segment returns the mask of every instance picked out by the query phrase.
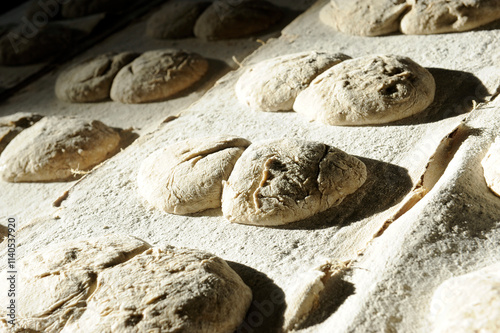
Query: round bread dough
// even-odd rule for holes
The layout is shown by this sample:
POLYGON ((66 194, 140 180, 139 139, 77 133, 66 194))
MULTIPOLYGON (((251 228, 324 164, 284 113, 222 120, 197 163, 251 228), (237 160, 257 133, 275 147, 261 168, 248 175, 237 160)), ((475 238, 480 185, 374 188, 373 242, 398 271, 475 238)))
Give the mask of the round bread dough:
POLYGON ((88 170, 117 152, 121 138, 119 133, 97 120, 89 122, 81 119, 68 117, 56 117, 52 116, 44 118, 31 127, 23 131, 13 139, 0 156, 0 173, 3 179, 10 182, 34 182, 75 180, 74 170, 88 170))
POLYGON ((142 163, 138 175, 138 189, 140 194, 152 205, 157 208, 173 214, 187 214, 202 211, 207 209, 221 207, 222 182, 228 178, 237 160, 250 144, 247 140, 236 137, 223 136, 221 137, 213 137, 190 139, 173 144, 151 155, 142 163))
POLYGON ((147 23, 146 34, 151 37, 159 39, 176 39, 194 36, 193 29, 197 19, 210 4, 210 2, 201 0, 190 1, 180 0, 173 2, 168 2, 155 13, 150 18, 147 23))
POLYGON ((231 0, 216 0, 204 11, 198 19, 194 27, 194 33, 196 37, 206 40, 219 40, 245 37, 265 30, 278 21, 282 16, 282 11, 277 7, 267 1, 259 0, 241 0, 237 1, 231 0))
POLYGON ((433 34, 465 31, 473 29, 494 21, 500 19, 500 0, 456 0, 452 1, 446 0, 408 0, 411 5, 411 9, 403 18, 401 22, 401 31, 406 34, 433 34))
POLYGON ((22 32, 23 26, 17 26, 0 37, 0 65, 6 65, 10 66, 31 64, 39 62, 51 56, 55 56, 68 47, 70 47, 86 33, 55 23, 49 23, 43 27, 31 38, 25 38, 22 32))
POLYGON ((486 181, 487 185, 496 195, 500 196, 500 137, 495 140, 495 142, 491 146, 488 151, 486 157, 482 160, 482 164, 484 172, 484 177, 486 181))
POLYGON ((399 31, 399 25, 401 17, 408 8, 407 0, 397 0, 393 1, 381 0, 373 0, 369 1, 363 0, 331 0, 328 4, 324 6, 320 12, 320 20, 325 24, 333 27, 337 30, 348 34, 364 36, 375 36, 384 35, 399 31))
POLYGON ((500 332, 500 263, 496 263, 479 270, 463 275, 451 278, 442 283, 436 290, 433 295, 430 308, 431 312, 431 319, 433 323, 433 332, 500 332))
POLYGON ((235 88, 238 99, 254 110, 271 111, 276 111, 291 110, 296 97, 298 93, 305 89, 313 79, 327 69, 351 57, 340 53, 334 54, 323 52, 312 51, 287 55, 263 61, 249 67, 239 79, 235 88))
POLYGON ((79 320, 66 326, 62 332, 66 333, 119 332, 179 332, 202 333, 209 332, 232 333, 242 322, 252 300, 252 291, 228 265, 225 261, 209 253, 193 250, 168 247, 164 249, 150 249, 122 264, 106 270, 99 274, 97 286, 88 303, 87 308, 79 320))
POLYGON ((329 69, 314 79, 308 88, 301 92, 296 98, 293 109, 305 116, 310 120, 318 120, 329 125, 358 125, 381 124, 402 119, 420 112, 427 108, 434 99, 435 89, 435 82, 431 73, 407 57, 392 55, 371 55, 363 57, 345 61, 329 69))
POLYGON ((119 71, 114 80, 111 89, 110 95, 113 100, 125 103, 140 103, 158 101, 163 100, 191 86, 202 78, 208 69, 208 61, 197 54, 179 50, 167 49, 163 50, 147 51, 119 71))
POLYGON ((117 53, 108 53, 91 58, 66 70, 60 74, 56 81, 55 90, 56 95, 60 100, 80 103, 101 101, 109 98, 112 81, 120 69, 139 55, 131 52, 117 53))
POLYGON ((348 195, 354 192, 365 182, 367 175, 366 166, 358 159, 340 150, 321 143, 289 139, 280 139, 254 143, 245 151, 237 162, 228 180, 224 184, 222 198, 222 213, 230 222, 267 226, 280 225, 304 219, 339 204, 348 195))
MULTIPOLYGON (((149 248, 148 244, 131 236, 115 235, 110 235, 97 238, 74 240, 49 246, 41 250, 31 253, 17 263, 18 267, 17 286, 22 290, 17 297, 17 332, 59 332, 66 324, 68 320, 75 320, 85 311, 86 301, 96 287, 97 275, 104 270, 126 261, 149 248)), ((1 279, 1 283, 6 283, 5 279, 1 279)), ((2 285, 3 290, 9 290, 2 285)))

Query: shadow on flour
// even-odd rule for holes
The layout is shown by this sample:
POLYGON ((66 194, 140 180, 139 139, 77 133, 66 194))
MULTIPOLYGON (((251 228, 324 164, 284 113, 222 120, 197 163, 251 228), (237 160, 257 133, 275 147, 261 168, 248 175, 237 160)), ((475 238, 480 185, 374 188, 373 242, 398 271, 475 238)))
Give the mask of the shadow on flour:
POLYGON ((226 261, 231 268, 241 277, 245 284, 251 288, 253 295, 253 299, 249 309, 243 322, 235 332, 240 333, 265 332, 280 332, 284 321, 284 313, 286 308, 285 295, 282 289, 275 284, 273 280, 263 273, 245 265, 230 261, 226 261))
POLYGON ((477 103, 484 102, 489 95, 488 91, 480 79, 468 72, 458 71, 439 68, 426 68, 434 77, 436 85, 435 99, 426 110, 415 115, 385 125, 394 126, 422 124, 435 122, 467 113, 473 110, 474 106, 474 101, 477 103))
POLYGON ((274 226, 269 228, 282 229, 320 229, 332 227, 340 227, 348 225, 354 222, 359 221, 386 210, 400 202, 413 188, 413 183, 406 169, 396 165, 362 157, 356 156, 359 159, 367 166, 367 179, 363 185, 355 192, 344 199, 341 204, 306 219, 280 226, 274 226))

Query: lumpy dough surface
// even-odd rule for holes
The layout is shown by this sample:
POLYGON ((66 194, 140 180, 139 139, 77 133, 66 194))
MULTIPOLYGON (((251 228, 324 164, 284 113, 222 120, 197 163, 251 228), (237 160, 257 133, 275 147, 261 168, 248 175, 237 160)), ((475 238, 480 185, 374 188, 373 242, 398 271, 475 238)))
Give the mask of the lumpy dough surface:
POLYGON ((296 97, 298 93, 305 89, 315 77, 327 69, 345 60, 351 58, 341 53, 333 54, 322 52, 313 51, 311 52, 303 52, 279 57, 260 62, 249 67, 239 79, 235 88, 238 99, 245 104, 254 110, 269 111, 278 111, 291 110, 296 97))
POLYGON ((221 207, 222 182, 228 178, 236 162, 250 142, 242 138, 226 136, 213 137, 190 139, 170 145, 148 157, 141 165, 138 176, 138 184, 139 192, 146 200, 150 204, 157 208, 173 214, 187 214, 202 211, 207 209, 221 207))
POLYGON ((0 172, 3 179, 12 182, 37 182, 74 180, 77 176, 73 171, 84 171, 92 168, 117 152, 121 138, 118 132, 99 121, 87 121, 82 119, 69 117, 50 116, 44 118, 29 128, 24 130, 11 141, 0 156, 0 172))
POLYGON ((305 116, 310 120, 317 120, 330 125, 358 125, 381 124, 402 119, 420 112, 427 108, 434 99, 435 89, 435 82, 431 73, 407 57, 392 55, 372 55, 345 61, 329 69, 313 80, 309 87, 300 93, 297 97, 293 107, 295 111, 305 116))
POLYGON ((185 332, 196 333, 211 332, 232 333, 243 320, 252 299, 252 292, 224 260, 205 252, 168 247, 150 249, 122 264, 111 268, 99 274, 96 288, 87 306, 86 310, 78 321, 66 326, 62 332, 67 333, 82 332, 88 333, 97 332, 185 332))
POLYGON ((263 141, 252 145, 245 151, 237 162, 228 180, 224 185, 222 199, 222 210, 224 215, 229 221, 238 223, 269 226, 284 224, 304 219, 338 204, 348 195, 354 192, 365 182, 367 174, 366 167, 360 160, 340 150, 321 143, 289 139, 263 141))
POLYGON ((173 95, 190 87, 204 76, 208 69, 208 61, 197 54, 175 49, 167 49, 165 50, 157 50, 145 52, 120 70, 116 76, 111 87, 110 95, 113 100, 125 103, 142 103, 159 101, 167 99, 173 95))
POLYGON ((110 91, 112 82, 119 70, 139 55, 131 52, 125 52, 118 54, 110 53, 97 56, 87 60, 68 69, 61 73, 56 81, 55 90, 56 95, 59 99, 70 102, 95 102, 105 100, 110 97, 110 91))

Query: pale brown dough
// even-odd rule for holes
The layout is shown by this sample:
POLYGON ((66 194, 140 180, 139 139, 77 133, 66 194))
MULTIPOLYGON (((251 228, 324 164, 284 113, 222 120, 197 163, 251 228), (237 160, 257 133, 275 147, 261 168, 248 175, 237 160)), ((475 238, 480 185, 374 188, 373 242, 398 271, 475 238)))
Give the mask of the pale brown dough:
POLYGON ((99 274, 96 288, 89 301, 86 310, 79 320, 66 326, 62 332, 67 333, 134 332, 179 332, 202 333, 209 332, 232 333, 243 320, 252 299, 252 292, 224 260, 208 253, 194 250, 167 247, 150 249, 126 262, 106 270, 99 274))
POLYGON ((500 0, 456 0, 452 1, 444 0, 407 0, 411 6, 411 10, 404 16, 401 22, 401 31, 406 34, 431 34, 466 31, 473 29, 494 21, 500 19, 500 0))
POLYGON ((434 333, 477 332, 500 332, 500 264, 496 263, 473 272, 463 275, 451 278, 442 283, 436 290, 433 295, 430 306, 431 319, 434 333))
POLYGON ((427 108, 434 99, 435 89, 435 82, 431 73, 407 57, 394 55, 371 55, 345 61, 329 69, 314 79, 309 86, 297 96, 293 108, 297 112, 303 114, 308 120, 318 120, 329 125, 358 125, 381 124, 402 119, 420 112, 427 108))
POLYGON ((337 30, 348 34, 364 36, 376 36, 389 34, 399 30, 399 23, 402 16, 409 6, 405 0, 397 0, 393 1, 381 0, 332 0, 324 6, 320 12, 320 20, 325 24, 333 27, 337 30))
POLYGON ((121 69, 116 76, 113 82, 110 93, 111 99, 124 103, 141 103, 159 101, 164 100, 181 91, 191 86, 205 75, 208 69, 208 61, 197 54, 175 49, 165 49, 146 52, 121 69))
POLYGON ((51 116, 44 118, 31 127, 23 131, 13 139, 0 156, 0 174, 5 181, 14 182, 27 182, 64 181, 76 179, 75 171, 90 169, 115 153, 119 147, 120 139, 119 133, 97 120, 91 122, 76 118, 51 116))
POLYGON ((482 161, 482 164, 484 172, 484 177, 487 185, 496 195, 500 196, 500 138, 497 138, 493 144, 490 147, 485 157, 482 161))
POLYGON ((153 154, 142 163, 138 175, 138 191, 146 200, 150 204, 157 208, 173 214, 187 214, 202 211, 207 209, 221 207, 222 182, 228 178, 236 161, 251 142, 241 138, 225 136, 226 137, 213 137, 190 139, 173 144, 153 154))
POLYGON ((237 162, 228 180, 224 184, 222 198, 222 213, 231 222, 264 226, 280 225, 304 219, 339 204, 348 195, 354 192, 365 182, 367 175, 366 166, 358 159, 340 150, 321 143, 289 139, 282 139, 254 143, 245 151, 237 162))
POLYGON ((109 53, 97 56, 87 60, 68 69, 61 73, 57 79, 55 87, 56 96, 61 100, 71 102, 83 103, 88 102, 95 102, 105 100, 110 97, 110 91, 112 82, 119 70, 139 55, 132 52, 117 53, 109 53))
POLYGON ((159 39, 176 39, 194 36, 193 30, 197 19, 210 4, 210 2, 202 0, 189 1, 183 0, 172 1, 168 2, 150 17, 147 23, 146 34, 151 37, 159 39))
POLYGON ((218 40, 245 37, 265 30, 278 21, 282 16, 282 11, 277 7, 267 1, 259 0, 216 0, 204 11, 198 19, 194 27, 194 33, 196 37, 206 40, 218 40))
POLYGON ((243 103, 255 110, 268 111, 276 111, 291 110, 296 97, 300 92, 306 88, 313 79, 327 69, 351 57, 340 53, 333 54, 325 52, 312 51, 292 54, 266 60, 249 67, 242 75, 237 82, 235 89, 238 99, 243 103))
MULTIPOLYGON (((131 236, 111 235, 87 240, 80 239, 56 244, 30 254, 18 263, 18 288, 23 292, 19 292, 17 300, 18 304, 17 332, 30 332, 29 330, 48 333, 60 332, 68 321, 77 319, 85 310, 86 303, 96 286, 97 275, 105 269, 119 264, 146 250, 149 246, 144 242, 131 236)), ((1 283, 5 283, 3 278, 1 283)))

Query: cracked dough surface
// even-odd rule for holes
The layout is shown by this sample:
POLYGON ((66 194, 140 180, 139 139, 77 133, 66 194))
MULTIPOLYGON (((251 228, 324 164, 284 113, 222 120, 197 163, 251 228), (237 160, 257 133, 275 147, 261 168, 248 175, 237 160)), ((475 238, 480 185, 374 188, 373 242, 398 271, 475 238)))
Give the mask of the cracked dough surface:
POLYGON ((223 332, 232 333, 243 320, 252 299, 252 292, 235 272, 223 260, 208 253, 189 249, 178 249, 167 247, 150 249, 126 262, 106 270, 99 275, 96 289, 88 303, 87 308, 79 320, 66 327, 62 332, 147 332, 151 331, 166 332, 223 332))
POLYGON ((282 11, 277 7, 267 1, 259 0, 241 0, 237 1, 225 0, 216 0, 204 11, 198 19, 194 27, 194 33, 196 37, 206 40, 219 40, 243 37, 266 30, 268 28, 282 17, 282 11))
POLYGON ((353 35, 368 36, 374 36, 385 35, 399 30, 399 25, 401 16, 409 6, 405 0, 397 0, 393 1, 381 0, 370 1, 362 0, 331 0, 328 4, 324 6, 320 13, 320 20, 327 25, 331 26, 339 31, 353 35))
POLYGON ((50 246, 42 250, 34 252, 18 263, 19 274, 17 284, 21 289, 18 299, 18 332, 31 330, 50 333, 60 331, 65 325, 67 321, 76 319, 85 311, 86 301, 95 288, 97 274, 110 267, 126 261, 150 247, 142 241, 130 236, 111 235, 87 240, 75 240, 50 246))
POLYGON ((100 163, 117 151, 121 139, 119 133, 97 120, 89 122, 79 118, 50 116, 42 119, 28 129, 24 130, 11 141, 0 156, 0 174, 4 180, 12 182, 35 182, 73 180, 75 176, 72 170, 88 170, 100 163))
POLYGON ((500 138, 497 138, 493 144, 490 147, 485 158, 482 160, 482 164, 484 172, 484 177, 488 186, 496 195, 500 196, 500 138))
POLYGON ((228 178, 236 162, 250 142, 242 138, 226 136, 190 139, 172 144, 153 154, 142 163, 138 175, 138 185, 139 193, 152 205, 157 208, 173 214, 187 214, 202 211, 207 209, 221 207, 222 182, 228 178))
POLYGON ((89 59, 66 70, 60 74, 56 81, 55 90, 56 96, 61 100, 71 102, 95 102, 105 100, 109 98, 112 81, 120 69, 139 55, 131 52, 117 53, 108 53, 89 59))
POLYGON ((245 151, 237 162, 228 180, 224 185, 222 199, 222 210, 225 217, 232 222, 265 226, 280 225, 304 219, 339 204, 348 195, 354 192, 365 182, 367 175, 366 166, 358 159, 340 150, 321 143, 290 139, 282 139, 254 143, 245 151))
POLYGON ((193 36, 193 29, 197 19, 201 14, 210 4, 210 2, 201 0, 189 1, 178 0, 174 2, 168 2, 155 13, 150 18, 147 23, 146 34, 151 37, 161 39, 171 39, 184 38, 193 36))
POLYGON ((198 54, 172 49, 164 49, 145 52, 120 70, 113 81, 110 94, 112 99, 124 103, 141 103, 158 101, 163 100, 189 87, 202 78, 208 70, 208 62, 198 54))
POLYGON ((496 332, 500 331, 500 263, 496 263, 476 271, 446 280, 438 287, 433 295, 431 303, 431 316, 433 323, 434 332, 496 332))
POLYGON ((435 89, 435 82, 431 73, 407 57, 394 55, 371 55, 345 61, 329 69, 314 79, 308 88, 303 91, 297 96, 293 108, 297 112, 303 114, 308 120, 318 120, 329 125, 356 125, 381 124, 402 119, 420 112, 429 106, 434 99, 435 89))
POLYGON ((494 21, 500 19, 500 0, 457 0, 453 1, 443 0, 408 0, 411 5, 411 9, 403 18, 401 22, 401 31, 406 34, 432 34, 452 32, 458 32, 470 30, 494 21))
POLYGON ((236 84, 235 91, 239 100, 254 110, 269 111, 276 111, 291 110, 296 97, 298 93, 305 89, 315 77, 327 69, 351 57, 340 53, 333 54, 324 52, 312 51, 287 55, 263 61, 249 67, 239 79, 236 84))

